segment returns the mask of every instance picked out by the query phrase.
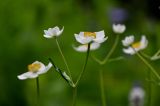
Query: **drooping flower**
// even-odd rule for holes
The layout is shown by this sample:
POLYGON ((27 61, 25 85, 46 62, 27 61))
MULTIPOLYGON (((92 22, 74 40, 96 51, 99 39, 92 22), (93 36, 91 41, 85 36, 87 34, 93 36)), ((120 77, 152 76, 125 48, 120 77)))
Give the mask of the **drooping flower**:
POLYGON ((28 72, 22 74, 17 76, 19 78, 17 79, 24 80, 30 78, 30 79, 38 77, 40 74, 43 74, 47 72, 52 66, 52 64, 50 63, 46 66, 42 63, 38 61, 33 62, 32 64, 28 65, 28 72))
POLYGON ((49 30, 44 30, 44 34, 45 32, 44 37, 47 38, 51 38, 55 36, 60 36, 62 33, 64 29, 64 26, 60 31, 59 27, 55 26, 57 27, 51 28, 47 29, 49 30))
POLYGON ((113 24, 113 26, 112 27, 114 32, 118 34, 119 34, 123 33, 126 29, 126 26, 121 24, 113 24))
POLYGON ((127 46, 129 48, 126 49, 125 47, 123 50, 124 53, 132 55, 141 50, 145 49, 146 48, 148 44, 148 40, 147 40, 145 35, 142 35, 141 40, 138 42, 134 42, 134 36, 133 35, 128 37, 127 37, 123 40, 122 41, 123 46, 127 46))
POLYGON ((142 87, 138 86, 134 86, 131 90, 129 96, 129 101, 130 105, 128 106, 144 106, 144 102, 145 92, 142 87))
MULTIPOLYGON (((82 45, 81 45, 77 47, 73 47, 76 51, 81 52, 86 52, 88 48, 88 44, 84 44, 82 45)), ((91 42, 90 49, 91 50, 95 50, 99 48, 100 46, 100 44, 95 42, 93 42, 92 44, 91 42)))
POLYGON ((105 35, 104 31, 101 31, 97 32, 80 32, 79 34, 75 34, 75 38, 79 43, 83 44, 87 44, 92 42, 101 43, 102 43, 107 40, 108 37, 105 37, 105 35))

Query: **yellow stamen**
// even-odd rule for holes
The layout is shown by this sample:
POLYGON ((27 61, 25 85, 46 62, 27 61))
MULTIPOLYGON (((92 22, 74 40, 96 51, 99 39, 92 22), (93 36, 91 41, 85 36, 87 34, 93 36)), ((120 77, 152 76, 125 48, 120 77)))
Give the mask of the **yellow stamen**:
POLYGON ((32 72, 36 72, 41 68, 41 64, 39 63, 35 63, 28 65, 28 70, 32 72))
POLYGON ((96 37, 96 33, 94 32, 84 32, 84 36, 87 37, 92 37, 92 35, 95 39, 96 37))
POLYGON ((141 46, 141 42, 135 42, 137 43, 133 43, 131 46, 134 48, 139 48, 141 46))

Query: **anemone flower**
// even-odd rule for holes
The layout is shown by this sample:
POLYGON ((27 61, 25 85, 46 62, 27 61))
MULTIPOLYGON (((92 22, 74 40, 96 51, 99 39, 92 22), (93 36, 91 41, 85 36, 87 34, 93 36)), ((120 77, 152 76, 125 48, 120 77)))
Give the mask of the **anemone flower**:
POLYGON ((75 38, 79 43, 83 44, 87 44, 92 42, 101 43, 102 43, 107 40, 108 37, 105 37, 105 35, 104 31, 101 31, 97 32, 80 32, 79 34, 75 34, 75 38))
POLYGON ((40 74, 43 74, 47 72, 52 66, 52 64, 50 63, 46 66, 42 63, 38 61, 33 62, 32 64, 28 65, 28 72, 22 74, 17 76, 19 78, 17 79, 24 80, 30 78, 30 79, 38 77, 40 74))
POLYGON ((145 49, 146 48, 148 44, 148 40, 147 40, 145 35, 142 35, 141 40, 137 42, 134 42, 134 36, 132 35, 127 37, 123 40, 122 41, 123 46, 125 46, 129 48, 124 48, 123 51, 124 53, 132 55, 141 50, 145 49))
POLYGON ((49 30, 44 30, 44 34, 45 32, 44 37, 47 38, 51 38, 55 36, 56 36, 56 37, 61 35, 64 29, 64 26, 60 31, 59 27, 55 26, 57 27, 51 28, 47 29, 49 30))

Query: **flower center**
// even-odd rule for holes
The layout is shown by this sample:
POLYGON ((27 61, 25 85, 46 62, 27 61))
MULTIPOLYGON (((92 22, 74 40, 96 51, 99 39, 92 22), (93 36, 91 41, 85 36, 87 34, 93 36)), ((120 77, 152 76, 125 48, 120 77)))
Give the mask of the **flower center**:
POLYGON ((36 72, 41 68, 41 64, 39 63, 35 63, 28 65, 28 70, 32 72, 36 72))
POLYGON ((94 32, 84 32, 84 36, 87 37, 92 37, 96 38, 96 33, 94 32))
POLYGON ((133 43, 131 46, 134 48, 139 48, 141 46, 141 42, 135 42, 137 43, 133 43))

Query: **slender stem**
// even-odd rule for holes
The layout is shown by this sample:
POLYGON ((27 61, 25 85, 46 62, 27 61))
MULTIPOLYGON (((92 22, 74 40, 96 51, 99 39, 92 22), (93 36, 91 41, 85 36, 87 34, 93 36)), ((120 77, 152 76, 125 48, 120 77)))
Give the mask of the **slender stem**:
POLYGON ((117 61, 124 59, 124 57, 120 56, 121 57, 112 58, 108 60, 108 62, 112 62, 117 61))
POLYGON ((72 106, 75 106, 76 104, 77 91, 77 87, 72 88, 73 90, 73 99, 72 106))
POLYGON ((72 81, 71 73, 69 67, 65 58, 62 51, 58 41, 57 38, 55 38, 56 42, 57 45, 60 53, 62 57, 66 67, 68 72, 69 76, 71 79, 72 81))
POLYGON ((158 50, 151 58, 151 60, 155 60, 160 59, 160 50, 158 50))
POLYGON ((37 77, 36 80, 37 93, 37 106, 39 106, 40 93, 39 81, 39 77, 37 77))
POLYGON ((156 71, 145 59, 146 58, 144 58, 137 52, 136 51, 137 56, 145 63, 155 76, 160 80, 160 76, 159 75, 156 71))
POLYGON ((88 46, 86 58, 83 68, 75 84, 75 86, 77 86, 80 80, 83 75, 87 65, 89 55, 90 51, 90 44, 89 42, 88 46))
POLYGON ((103 70, 99 70, 100 82, 100 86, 101 94, 102 106, 106 106, 105 95, 104 87, 103 74, 103 70))
POLYGON ((107 55, 102 62, 102 64, 105 64, 108 60, 114 51, 118 44, 119 38, 119 34, 118 36, 117 34, 116 39, 111 49, 107 55))
MULTIPOLYGON (((119 35, 117 35, 114 43, 111 49, 104 59, 105 60, 101 61, 95 57, 92 58, 102 66, 103 65, 108 61, 109 61, 110 56, 112 55, 114 51, 118 44, 119 40, 119 35)), ((103 75, 103 71, 101 70, 99 71, 100 75, 100 82, 101 94, 101 98, 103 106, 106 106, 106 102, 105 97, 104 88, 103 75)), ((113 61, 114 61, 114 60, 113 59, 113 61)))
POLYGON ((95 61, 101 65, 102 63, 102 61, 93 55, 90 56, 93 58, 94 62, 95 61))
POLYGON ((150 57, 149 55, 142 52, 140 52, 141 55, 150 60, 151 59, 151 55, 150 57))
POLYGON ((102 59, 102 61, 97 58, 94 56, 92 56, 93 59, 101 65, 104 65, 108 60, 114 51, 118 44, 119 40, 119 35, 117 35, 114 43, 111 49, 104 59, 103 61, 102 59))
MULTIPOLYGON (((152 83, 148 81, 148 98, 147 102, 148 100, 147 106, 151 106, 151 102, 152 92, 152 83)), ((148 79, 151 80, 152 80, 152 76, 151 71, 148 71, 147 74, 148 79)))

